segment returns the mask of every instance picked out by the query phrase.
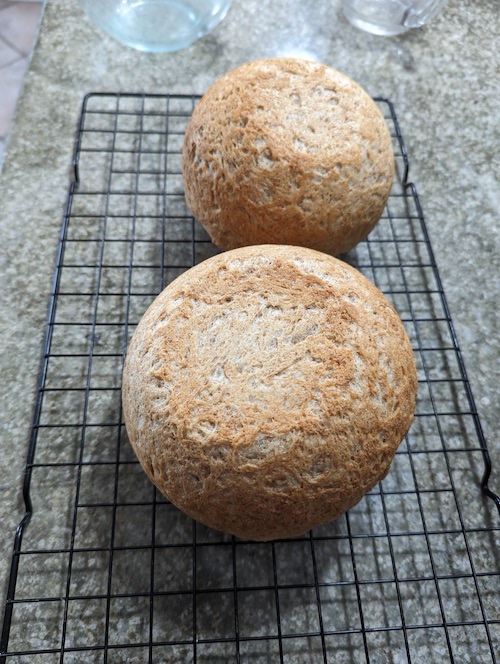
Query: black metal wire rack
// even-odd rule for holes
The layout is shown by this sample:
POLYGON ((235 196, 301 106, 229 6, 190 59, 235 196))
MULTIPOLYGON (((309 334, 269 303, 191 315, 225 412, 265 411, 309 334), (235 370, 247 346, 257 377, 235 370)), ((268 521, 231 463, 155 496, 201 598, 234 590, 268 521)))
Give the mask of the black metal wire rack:
POLYGON ((414 184, 408 183, 408 160, 392 104, 385 99, 377 99, 393 134, 398 176, 380 224, 346 259, 380 287, 396 307, 412 340, 419 374, 419 395, 415 423, 397 453, 388 477, 343 517, 300 538, 269 543, 244 542, 194 523, 165 500, 148 481, 131 451, 123 424, 120 399, 122 361, 133 329, 156 294, 181 272, 218 251, 190 214, 183 198, 180 155, 184 129, 198 98, 194 96, 98 93, 86 96, 78 129, 74 177, 62 226, 24 487, 26 513, 16 533, 0 651, 0 662, 187 662, 311 663, 496 662, 500 647, 500 500, 488 487, 490 461, 414 184))

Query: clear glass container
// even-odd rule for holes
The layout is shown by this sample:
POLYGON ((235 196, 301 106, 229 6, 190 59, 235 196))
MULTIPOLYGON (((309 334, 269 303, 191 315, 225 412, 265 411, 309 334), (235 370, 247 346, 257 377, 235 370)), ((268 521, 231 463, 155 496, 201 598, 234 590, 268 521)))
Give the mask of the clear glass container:
POLYGON ((410 29, 419 27, 425 24, 439 12, 447 2, 447 0, 343 0, 343 8, 346 18, 357 27, 373 34, 388 36, 403 33, 410 29))
POLYGON ((152 52, 175 51, 186 47, 215 28, 225 16, 233 0, 79 0, 79 4, 92 21, 104 31, 121 42, 140 50, 152 52))

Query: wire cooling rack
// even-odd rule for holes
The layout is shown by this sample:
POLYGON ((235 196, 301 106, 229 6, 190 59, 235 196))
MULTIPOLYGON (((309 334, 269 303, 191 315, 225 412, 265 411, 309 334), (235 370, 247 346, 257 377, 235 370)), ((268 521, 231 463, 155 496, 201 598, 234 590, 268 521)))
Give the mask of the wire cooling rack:
POLYGON ((355 507, 336 521, 294 540, 259 543, 241 541, 194 523, 158 494, 138 465, 125 434, 120 401, 121 370, 127 343, 143 312, 161 289, 184 270, 217 252, 200 225, 190 216, 183 197, 180 152, 185 126, 197 101, 196 96, 92 94, 85 99, 77 139, 74 174, 62 227, 37 401, 24 486, 26 514, 17 530, 1 642, 0 662, 187 662, 312 663, 495 662, 500 648, 500 500, 487 486, 490 462, 414 185, 408 183, 408 160, 392 105, 387 100, 377 99, 393 135, 398 177, 383 217, 369 237, 345 257, 384 291, 401 315, 414 347, 420 381, 416 420, 394 459, 389 475, 355 507))

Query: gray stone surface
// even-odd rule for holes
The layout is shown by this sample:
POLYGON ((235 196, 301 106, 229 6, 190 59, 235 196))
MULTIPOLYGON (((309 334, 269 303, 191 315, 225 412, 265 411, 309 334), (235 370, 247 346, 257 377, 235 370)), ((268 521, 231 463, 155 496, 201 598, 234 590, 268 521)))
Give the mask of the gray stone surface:
MULTIPOLYGON (((361 83, 370 94, 389 97, 394 103, 410 157, 412 179, 416 182, 447 297, 494 465, 491 486, 500 488, 500 463, 498 397, 499 260, 498 211, 500 204, 500 126, 498 65, 496 55, 499 18, 495 0, 453 0, 430 25, 398 38, 381 39, 358 31, 343 19, 339 0, 305 3, 299 0, 263 2, 236 0, 226 20, 210 35, 184 51, 168 55, 142 55, 105 37, 85 19, 74 0, 49 0, 19 106, 0 182, 1 289, 0 394, 1 401, 0 492, 3 537, 0 547, 0 577, 3 593, 15 527, 23 513, 20 489, 27 450, 59 231, 68 189, 76 125, 84 93, 97 90, 152 92, 202 93, 215 78, 244 61, 260 57, 303 53, 337 68, 361 83)), ((33 491, 47 507, 25 536, 39 546, 64 546, 68 542, 74 486, 73 470, 36 472, 33 491)), ((467 524, 492 525, 496 516, 477 495, 480 458, 458 454, 454 475, 466 489, 462 505, 467 524)), ((50 641, 50 632, 62 617, 56 598, 63 592, 68 561, 63 557, 42 568, 54 599, 39 631, 24 634, 33 648, 50 641)), ((74 627, 71 638, 88 642, 102 623, 102 599, 68 617, 74 627)), ((287 598, 290 613, 283 616, 287 629, 314 629, 316 616, 308 610, 310 597, 287 598)), ((400 633, 373 633, 370 637, 382 661, 406 662, 400 633)), ((428 572, 428 555, 421 543, 408 541, 399 556, 407 576, 428 572)), ((498 538, 477 536, 474 542, 474 559, 479 569, 498 569, 498 538)), ((147 637, 147 625, 127 619, 136 609, 127 605, 111 613, 110 633, 123 631, 127 622, 130 640, 147 637)), ((442 630, 436 629, 436 639, 430 644, 417 629, 409 637, 425 661, 437 660, 447 650, 442 630)), ((322 646, 312 636, 309 642, 287 639, 287 661, 319 661, 322 646)), ((251 630, 274 609, 274 596, 263 595, 261 606, 249 608, 242 597, 242 626, 251 630)), ((101 582, 108 562, 98 555, 76 561, 83 573, 74 580, 101 582)), ((336 610, 336 600, 324 593, 326 628, 349 628, 357 618, 336 610)), ((340 661, 358 661, 363 644, 355 636, 330 642, 340 661)), ((275 641, 244 645, 250 661, 275 661, 277 654, 275 641)), ((456 635, 464 661, 483 661, 470 632, 456 635)), ((233 616, 229 597, 216 622, 201 619, 201 631, 218 633, 233 616)), ((72 454, 66 440, 52 440, 40 448, 55 461, 72 454)), ((334 569, 320 554, 320 571, 328 579, 350 580, 350 569, 334 569)), ((158 661, 188 661, 190 651, 178 649, 158 648, 158 661)), ((394 610, 394 584, 389 584, 385 597, 366 597, 366 604, 384 602, 389 621, 394 610)), ((361 529, 369 527, 369 499, 352 514, 351 523, 361 529)), ((365 563, 387 561, 386 537, 377 552, 358 552, 365 563)), ((443 571, 453 566, 448 545, 436 539, 435 546, 443 571)), ((428 514, 438 520, 456 518, 449 508, 429 505, 428 514)), ((455 598, 466 598, 468 587, 448 591, 450 611, 460 612, 455 598)), ((106 533, 107 521, 103 520, 81 531, 100 542, 99 532, 106 533)), ((257 584, 267 585, 265 559, 256 571, 251 557, 244 573, 264 575, 257 584)), ((490 611, 498 613, 498 588, 484 589, 490 611)), ((20 625, 40 617, 36 603, 29 613, 15 616, 20 625)), ((112 661, 144 661, 139 651, 124 652, 112 661)), ((184 629, 186 607, 180 601, 178 629, 184 629)), ((341 603, 345 610, 353 600, 346 585, 341 603)), ((424 594, 411 604, 417 620, 424 594)), ((223 656, 204 645, 206 659, 223 656)), ((410 504, 403 525, 413 527, 410 504)), ((101 478, 86 478, 90 487, 101 486, 101 478)), ((429 605, 435 608, 436 598, 430 586, 429 605)), ((404 468, 392 477, 406 481, 404 468)), ((433 433, 416 431, 423 441, 433 433)), ((69 405, 54 404, 55 414, 69 405)), ((429 473, 439 481, 439 467, 429 473)), ((462 541, 450 543, 460 552, 462 541)), ((299 545, 292 555, 300 561, 299 545)), ((173 582, 165 571, 164 584, 173 582)), ((167 624, 174 617, 165 610, 167 624)), ((367 619, 377 620, 376 609, 367 619)), ((341 566, 341 551, 334 562, 341 566)), ((227 661, 234 655, 229 647, 227 661)))

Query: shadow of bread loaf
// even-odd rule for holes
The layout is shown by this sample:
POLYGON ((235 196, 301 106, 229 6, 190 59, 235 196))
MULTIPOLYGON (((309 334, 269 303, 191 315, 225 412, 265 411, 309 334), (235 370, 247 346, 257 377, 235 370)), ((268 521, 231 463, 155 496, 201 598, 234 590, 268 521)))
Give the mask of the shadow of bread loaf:
POLYGON ((390 192, 394 174, 394 158, 391 138, 386 122, 377 106, 361 87, 346 76, 325 65, 292 58, 275 58, 248 63, 224 75, 211 86, 195 108, 186 131, 183 147, 183 177, 186 200, 194 215, 204 226, 215 244, 224 249, 263 243, 289 244, 310 247, 335 255, 346 252, 368 235, 380 218, 390 192))
POLYGON ((399 317, 384 295, 357 270, 330 256, 304 247, 264 245, 231 250, 209 259, 182 274, 157 297, 140 322, 128 348, 123 377, 123 409, 129 438, 142 466, 159 490, 182 511, 207 525, 243 538, 263 540, 296 536, 332 520, 358 502, 387 473, 394 454, 413 420, 417 385, 415 362, 410 342, 399 317))

